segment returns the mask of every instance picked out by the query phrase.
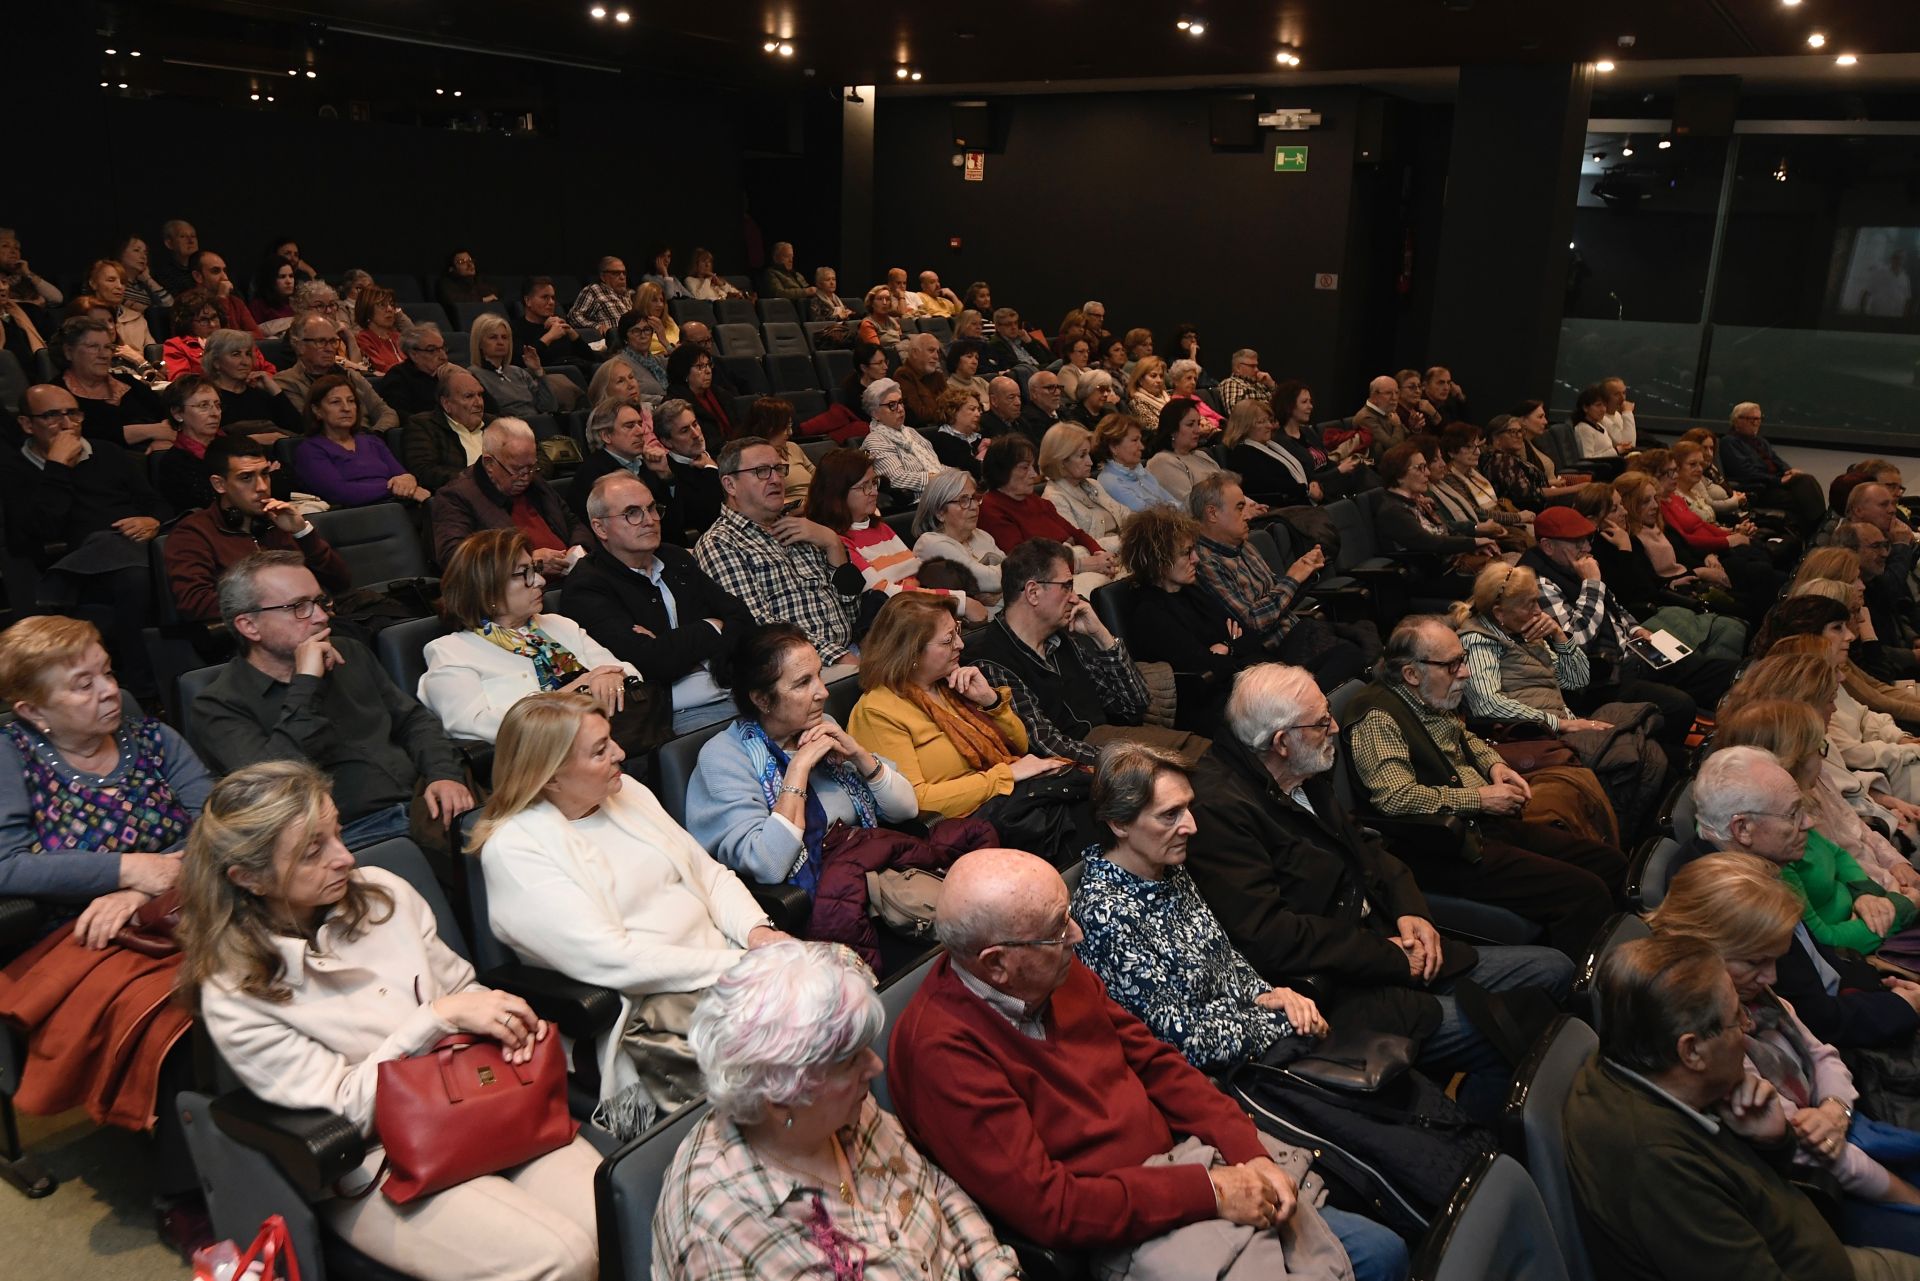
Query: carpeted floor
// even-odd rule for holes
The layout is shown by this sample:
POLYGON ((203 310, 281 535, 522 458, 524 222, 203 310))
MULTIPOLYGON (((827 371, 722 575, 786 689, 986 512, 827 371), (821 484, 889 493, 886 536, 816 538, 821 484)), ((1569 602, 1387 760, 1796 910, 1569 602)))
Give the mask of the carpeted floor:
POLYGON ((56 1118, 20 1117, 24 1146, 61 1182, 53 1195, 32 1201, 0 1183, 0 1241, 4 1243, 5 1262, 0 1271, 12 1278, 85 1278, 89 1281, 174 1281, 192 1276, 191 1271, 156 1235, 146 1140, 129 1132, 95 1127, 80 1110, 56 1118))

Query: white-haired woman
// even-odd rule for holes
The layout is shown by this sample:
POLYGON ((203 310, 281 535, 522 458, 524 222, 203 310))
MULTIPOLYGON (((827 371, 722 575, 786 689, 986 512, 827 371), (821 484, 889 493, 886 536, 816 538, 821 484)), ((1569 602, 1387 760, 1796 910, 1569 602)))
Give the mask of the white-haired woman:
POLYGON ((602 1056, 601 1124, 623 1139, 636 1136, 659 1114, 699 1096, 702 1085, 685 1040, 694 999, 729 969, 745 950, 785 938, 734 873, 710 857, 643 786, 624 784, 622 752, 598 703, 581 693, 531 695, 515 704, 501 724, 493 774, 494 788, 468 844, 480 853, 491 925, 501 940, 530 962, 621 993, 631 1004, 621 1038, 626 1053, 602 1056))
MULTIPOLYGON (((339 816, 325 775, 305 762, 279 761, 246 766, 216 784, 190 836, 181 875, 180 993, 198 1011, 210 1039, 243 1084, 271 1105, 336 1111, 372 1140, 380 1064, 424 1053, 446 1036, 462 1032, 498 1039, 513 1061, 525 1061, 550 1030, 518 996, 478 985, 473 968, 438 938, 434 912, 406 880, 380 869, 359 867, 340 839, 339 816)), ((336 1236, 390 1268, 425 1281, 592 1281, 598 1266, 592 1181, 598 1155, 584 1137, 530 1162, 456 1185, 402 1208, 373 1191, 384 1157, 373 1143, 364 1163, 339 1181, 342 1193, 314 1207, 336 1236)))
POLYGON ((998 1242, 978 1206, 908 1141, 899 1123, 873 1100, 867 1085, 883 1068, 873 1047, 884 1027, 884 1014, 867 968, 846 949, 832 944, 784 942, 748 954, 710 988, 695 1010, 690 1038, 714 1106, 683 1144, 669 1169, 653 1220, 653 1265, 658 1281, 754 1277, 756 1281, 910 1277, 920 1281, 996 1281, 1021 1275, 1013 1251, 998 1242))
POLYGON ((470 371, 481 383, 492 414, 523 418, 536 414, 553 414, 559 407, 552 389, 545 380, 539 357, 533 346, 527 346, 522 357, 529 362, 525 367, 512 363, 513 334, 507 318, 491 313, 484 313, 475 318, 470 336, 470 371))
POLYGON ((870 423, 864 447, 881 479, 892 489, 915 499, 923 492, 928 481, 943 465, 931 442, 917 430, 907 425, 902 387, 892 378, 881 378, 865 388, 862 397, 863 406, 870 423))
POLYGON ((922 563, 941 558, 961 564, 972 574, 977 588, 968 596, 989 605, 997 604, 1000 593, 1000 566, 1006 557, 993 538, 980 528, 981 501, 975 479, 963 470, 945 467, 929 480, 918 506, 912 528, 915 539, 912 552, 922 563))

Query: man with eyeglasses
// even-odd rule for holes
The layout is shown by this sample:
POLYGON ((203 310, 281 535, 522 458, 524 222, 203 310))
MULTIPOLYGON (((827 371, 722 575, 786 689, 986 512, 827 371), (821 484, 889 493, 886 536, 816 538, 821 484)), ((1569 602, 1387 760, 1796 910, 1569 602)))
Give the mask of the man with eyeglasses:
MULTIPOLYGON (((778 451, 763 438, 750 436, 728 442, 719 458, 718 474, 726 498, 722 511, 693 548, 697 563, 719 586, 745 603, 758 622, 790 621, 800 627, 817 648, 825 665, 851 667, 860 661, 852 646, 852 628, 858 603, 866 588, 865 579, 837 532, 786 509, 785 488, 788 466, 778 451)), ((842 673, 829 671, 828 680, 842 673)))
POLYGON ((475 531, 516 527, 530 540, 535 570, 550 580, 561 578, 586 552, 589 534, 567 508, 557 490, 540 474, 536 438, 530 425, 519 418, 501 417, 488 424, 481 433, 479 460, 434 493, 427 506, 435 561, 444 566, 455 548, 475 531))
POLYGON ((191 287, 202 290, 210 296, 222 314, 221 328, 235 329, 249 334, 257 340, 265 336, 243 299, 239 296, 223 256, 208 250, 199 250, 192 254, 189 263, 191 287))
POLYGON ((628 286, 628 273, 624 261, 616 256, 608 255, 600 259, 597 267, 598 279, 580 291, 568 312, 567 320, 575 329, 590 328, 601 334, 609 332, 632 307, 633 292, 628 286))
MULTIPOLYGON (((1400 621, 1386 642, 1377 679, 1352 700, 1344 736, 1364 809, 1394 820, 1455 815, 1466 822, 1466 832, 1456 844, 1436 829, 1431 840, 1402 840, 1398 850, 1423 890, 1503 907, 1545 928, 1549 942, 1570 957, 1583 957, 1595 933, 1613 912, 1627 866, 1619 849, 1547 821, 1530 783, 1466 726, 1459 710, 1466 688, 1467 658, 1459 637, 1441 616, 1414 615, 1400 621)), ((1585 796, 1604 797, 1589 771, 1585 796)))
POLYGON ((297 360, 293 366, 274 376, 296 409, 304 411, 308 389, 316 379, 330 374, 344 376, 352 385, 361 409, 363 423, 370 429, 383 433, 398 425, 400 420, 397 411, 383 400, 363 374, 341 362, 342 342, 340 327, 323 313, 311 312, 298 317, 287 333, 297 360))
POLYGON ((935 914, 935 934, 945 948, 900 1016, 889 1047, 886 1077, 896 1113, 911 1136, 994 1220, 1045 1247, 1117 1255, 1115 1271, 1142 1277, 1235 1275, 1404 1279, 1405 1252, 1381 1227, 1353 1214, 1315 1208, 1298 1190, 1312 1157, 1266 1138, 1231 1100, 1140 1020, 1115 1004, 1073 949, 1084 938, 1059 872, 1034 855, 1006 848, 965 853, 948 871, 935 914))
POLYGON ((1920 676, 1920 607, 1916 607, 1905 578, 1896 574, 1890 566, 1895 544, 1879 526, 1865 521, 1844 521, 1835 529, 1833 545, 1856 553, 1859 563, 1864 599, 1878 642, 1857 647, 1853 659, 1877 679, 1888 682, 1920 676))
POLYGON ((1564 1108, 1567 1172, 1580 1207, 1584 1241, 1595 1276, 1614 1281, 1650 1281, 1676 1277, 1890 1279, 1920 1276, 1920 1259, 1890 1250, 1844 1246, 1813 1201, 1790 1181, 1801 1146, 1771 1082, 1748 1067, 1751 1024, 1723 960, 1708 942, 1677 935, 1630 940, 1608 953, 1597 973, 1599 1051, 1579 1070, 1564 1108))
POLYGON ((438 396, 437 375, 450 361, 445 337, 440 328, 432 323, 422 323, 403 329, 398 340, 403 359, 373 384, 377 394, 404 419, 434 410, 438 396))
POLYGON ((447 854, 450 824, 476 804, 465 783, 465 764, 437 718, 391 679, 369 648, 355 640, 334 634, 331 601, 299 554, 267 550, 246 557, 223 574, 219 586, 220 613, 239 651, 194 702, 195 741, 215 769, 229 771, 270 760, 306 761, 330 774, 342 824, 342 840, 350 849, 412 834, 425 848, 447 854))
POLYGON ((1573 963, 1553 948, 1474 946, 1441 938, 1432 911, 1409 865, 1418 851, 1392 851, 1350 812, 1334 782, 1341 727, 1310 672, 1282 664, 1259 664, 1239 673, 1228 700, 1222 731, 1193 773, 1195 830, 1186 867, 1233 944, 1268 982, 1279 985, 1309 974, 1316 976, 1316 999, 1330 1024, 1408 1035, 1419 1046, 1419 1063, 1438 1077, 1467 1073, 1459 1101, 1482 1118, 1499 1113, 1509 1073, 1506 1062, 1454 999, 1458 980, 1469 979, 1490 994, 1535 988, 1560 1002, 1572 988, 1573 963))
POLYGON ((1827 506, 1818 482, 1808 473, 1788 465, 1761 434, 1764 421, 1763 408, 1754 402, 1740 402, 1730 413, 1731 431, 1720 439, 1719 463, 1729 487, 1744 492, 1750 505, 1785 510, 1796 534, 1805 539, 1819 526, 1827 506))
POLYGON ((269 458, 265 447, 247 436, 219 436, 207 447, 203 462, 215 496, 212 504, 183 518, 170 530, 163 556, 178 612, 188 620, 211 622, 221 617, 217 583, 225 570, 261 550, 296 552, 326 591, 339 594, 352 588, 351 572, 346 563, 297 508, 272 496, 271 477, 278 465, 269 458))
POLYGON ((869 432, 863 444, 879 478, 892 489, 917 501, 930 479, 940 471, 943 465, 931 442, 920 432, 908 426, 902 385, 891 378, 881 378, 866 387, 862 395, 862 404, 869 419, 869 432))
POLYGON ((1041 369, 1030 375, 1025 392, 1025 403, 1019 419, 1019 428, 1037 447, 1051 428, 1061 420, 1061 406, 1063 398, 1063 387, 1058 375, 1046 369, 1041 369))
MULTIPOLYGON (((1675 833, 1681 844, 1668 878, 1690 863, 1714 852, 1745 853, 1784 869, 1803 858, 1808 831, 1816 825, 1816 815, 1794 779, 1771 752, 1749 745, 1715 750, 1701 766, 1692 784, 1694 833, 1675 833)), ((1920 1027, 1920 983, 1881 974, 1856 953, 1818 943, 1803 922, 1796 924, 1788 950, 1777 959, 1774 988, 1820 1040, 1843 1048, 1908 1045, 1920 1027)))
POLYGON ((685 550, 662 541, 663 510, 649 486, 627 470, 616 470, 595 480, 584 505, 599 545, 570 572, 565 592, 567 614, 617 657, 638 669, 647 681, 672 686, 673 732, 678 735, 733 715, 731 696, 714 682, 710 666, 754 620, 747 604, 711 579, 685 550))

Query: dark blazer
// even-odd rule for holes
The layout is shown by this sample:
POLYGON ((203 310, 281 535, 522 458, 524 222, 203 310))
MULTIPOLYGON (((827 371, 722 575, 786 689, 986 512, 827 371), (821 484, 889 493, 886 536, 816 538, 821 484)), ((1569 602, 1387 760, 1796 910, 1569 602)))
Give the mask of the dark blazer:
POLYGON ((938 459, 946 466, 967 472, 977 483, 981 476, 981 461, 963 439, 949 432, 935 430, 929 438, 938 459))
MULTIPOLYGON (((1226 452, 1224 465, 1241 476, 1243 490, 1250 499, 1278 507, 1305 505, 1312 501, 1304 484, 1297 480, 1284 464, 1262 450, 1248 443, 1243 443, 1226 452)), ((1312 479, 1314 470, 1310 463, 1302 463, 1302 470, 1312 479)), ((1273 443, 1276 448, 1287 449, 1276 437, 1273 443)), ((1301 455, 1289 449, 1289 454, 1297 458, 1301 455)))
MULTIPOLYGON (((625 469, 604 447, 588 454, 570 480, 566 498, 572 511, 583 522, 589 520, 586 503, 595 483, 603 476, 625 469)), ((662 507, 663 535, 669 542, 683 545, 680 525, 671 512, 672 486, 668 481, 644 469, 635 474, 653 493, 655 503, 662 507)))
POLYGON ((627 567, 603 549, 596 549, 568 574, 563 594, 563 611, 617 657, 636 666, 649 681, 672 683, 728 650, 735 638, 755 621, 747 605, 707 576, 684 549, 664 544, 654 552, 674 601, 681 626, 672 628, 662 595, 649 578, 627 567), (705 620, 718 617, 725 627, 718 635, 705 620), (650 638, 633 631, 636 624, 653 633, 650 638))
MULTIPOLYGON (((671 519, 675 536, 668 540, 690 546, 718 519, 724 498, 718 471, 713 468, 695 467, 670 458, 671 481, 665 484, 666 518, 671 519)), ((661 489, 656 489, 656 497, 660 497, 661 489)))
POLYGON ((433 407, 408 419, 405 425, 402 463, 419 484, 436 493, 469 468, 464 447, 436 400, 433 407))
POLYGON ((414 415, 435 412, 438 408, 438 388, 436 378, 422 373, 408 360, 404 358, 373 384, 378 395, 405 420, 414 415))
POLYGON ((1376 514, 1376 532, 1382 546, 1389 550, 1399 550, 1434 559, 1438 571, 1438 558, 1475 550, 1475 537, 1452 535, 1443 536, 1430 533, 1422 523, 1413 502, 1389 488, 1381 494, 1376 514))
MULTIPOLYGON (((443 567, 454 548, 467 537, 480 530, 511 527, 510 500, 501 493, 484 473, 483 465, 476 463, 443 487, 435 489, 427 507, 435 561, 443 567)), ((544 477, 535 476, 524 496, 551 529, 569 545, 591 546, 591 533, 570 514, 559 494, 544 477)))
POLYGON ((1255 755, 1229 736, 1216 737, 1193 772, 1195 823, 1187 867, 1199 890, 1235 946, 1267 981, 1279 985, 1313 976, 1339 1001, 1365 1002, 1372 1010, 1374 1030, 1393 1030, 1393 1024, 1430 1030, 1440 1019, 1437 1001, 1413 989, 1406 954, 1391 940, 1401 916, 1431 919, 1430 910, 1410 871, 1342 808, 1325 773, 1304 785, 1311 812, 1278 788, 1255 755))
POLYGON ((1029 403, 1024 405, 1021 415, 1016 425, 1019 430, 1033 441, 1037 447, 1051 427, 1061 421, 1069 421, 1057 415, 1050 417, 1035 404, 1029 403))

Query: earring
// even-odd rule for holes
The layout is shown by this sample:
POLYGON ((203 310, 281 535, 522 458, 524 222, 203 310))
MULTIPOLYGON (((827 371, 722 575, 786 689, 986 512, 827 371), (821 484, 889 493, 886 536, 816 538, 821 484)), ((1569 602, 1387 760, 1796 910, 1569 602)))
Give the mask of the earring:
POLYGON ((792 1115, 788 1115, 784 1122, 784 1128, 791 1129, 794 1123, 794 1119, 792 1115))

